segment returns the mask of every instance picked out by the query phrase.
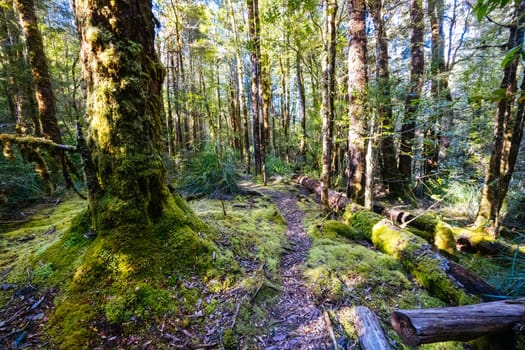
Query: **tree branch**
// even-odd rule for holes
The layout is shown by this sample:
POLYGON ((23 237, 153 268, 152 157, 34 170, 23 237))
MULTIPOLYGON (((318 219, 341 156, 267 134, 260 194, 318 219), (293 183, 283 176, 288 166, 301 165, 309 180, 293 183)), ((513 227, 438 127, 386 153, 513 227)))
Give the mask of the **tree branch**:
POLYGON ((46 148, 50 150, 59 150, 71 152, 77 152, 78 150, 76 146, 60 144, 58 144, 48 139, 40 137, 26 136, 15 135, 11 134, 1 133, 0 136, 0 143, 9 142, 14 143, 19 145, 34 146, 38 146, 46 148))

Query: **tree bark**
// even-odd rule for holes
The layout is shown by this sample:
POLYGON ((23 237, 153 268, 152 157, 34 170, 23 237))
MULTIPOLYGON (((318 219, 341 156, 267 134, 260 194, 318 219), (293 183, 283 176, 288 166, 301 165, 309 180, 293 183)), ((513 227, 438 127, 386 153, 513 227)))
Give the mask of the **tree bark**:
POLYGON ((365 152, 365 144, 364 139, 366 128, 366 100, 367 82, 368 78, 367 73, 367 50, 366 27, 366 8, 364 0, 350 0, 348 3, 348 13, 349 17, 348 24, 349 43, 348 52, 348 70, 349 118, 348 139, 347 196, 357 203, 364 204, 366 171, 365 152))
POLYGON ((335 74, 336 40, 336 28, 335 24, 338 5, 336 0, 323 0, 324 14, 324 29, 323 50, 321 62, 322 64, 322 103, 321 107, 322 129, 322 161, 321 184, 321 195, 320 200, 324 210, 329 212, 328 190, 330 186, 331 174, 331 166, 333 142, 332 140, 334 117, 335 74))
MULTIPOLYGON (((509 152, 513 141, 518 143, 513 147, 518 147, 521 140, 522 129, 514 131, 513 127, 523 125, 523 112, 514 118, 514 104, 516 99, 517 81, 517 71, 520 55, 516 55, 505 67, 500 89, 505 92, 505 96, 498 102, 496 121, 494 128, 494 140, 481 197, 475 224, 478 227, 489 226, 492 237, 496 237, 499 224, 499 213, 506 195, 513 170, 517 152, 509 152), (512 140, 513 133, 517 136, 512 140)), ((518 48, 523 42, 525 18, 525 0, 515 4, 514 23, 510 28, 509 38, 506 46, 507 50, 518 48)))
POLYGON ((20 18, 27 45, 29 61, 31 66, 33 78, 35 85, 36 97, 38 105, 39 118, 42 126, 43 135, 58 144, 62 144, 62 138, 60 128, 56 116, 55 97, 53 91, 41 34, 38 28, 38 23, 33 0, 16 0, 15 2, 20 18))
POLYGON ((105 4, 83 0, 76 0, 73 5, 81 40, 81 54, 84 78, 87 84, 88 142, 100 187, 99 193, 90 193, 90 207, 95 228, 103 230, 126 224, 147 222, 161 216, 168 201, 168 192, 162 160, 162 146, 160 113, 161 105, 161 89, 164 72, 154 47, 154 22, 150 2, 109 2, 105 4), (112 11, 98 11, 101 6, 108 6, 112 11))
POLYGON ((399 170, 406 185, 411 183, 412 175, 413 147, 415 136, 417 113, 423 84, 424 72, 424 29, 422 0, 411 0, 410 11, 412 30, 410 43, 411 53, 410 76, 410 83, 407 96, 405 103, 405 113, 401 133, 401 138, 399 162, 399 170))
POLYGON ((306 159, 307 139, 306 124, 306 99, 302 68, 301 62, 302 58, 298 50, 296 53, 296 75, 297 83, 299 94, 299 101, 300 111, 299 109, 301 124, 300 152, 303 161, 306 159))
POLYGON ((251 93, 253 137, 255 168, 255 175, 262 174, 262 168, 263 160, 262 158, 261 142, 260 98, 260 82, 261 74, 260 70, 261 66, 260 61, 260 37, 257 29, 259 28, 258 21, 258 0, 247 0, 248 16, 248 27, 250 43, 251 77, 251 93))
POLYGON ((383 5, 381 0, 370 1, 370 5, 375 27, 376 39, 376 81, 379 93, 378 94, 377 113, 379 122, 380 134, 379 144, 381 167, 381 174, 383 183, 389 196, 396 199, 402 197, 404 192, 400 173, 398 168, 394 135, 395 129, 395 119, 392 112, 392 107, 390 81, 389 67, 388 46, 384 25, 383 14, 383 5))
POLYGON ((354 323, 359 340, 359 344, 363 350, 390 350, 391 348, 376 316, 371 310, 366 307, 360 306, 356 306, 354 314, 354 323))
MULTIPOLYGON (((329 188, 327 196, 328 200, 328 205, 331 211, 337 212, 343 212, 346 208, 351 202, 344 194, 330 189, 329 188)), ((314 193, 320 198, 322 194, 323 189, 320 182, 317 181, 304 176, 294 176, 296 183, 300 184, 306 188, 310 191, 314 193)))
POLYGON ((513 326, 518 323, 522 323, 525 318, 525 299, 499 301, 464 306, 426 309, 400 310, 392 312, 391 322, 394 329, 401 338, 407 345, 416 346, 423 344, 446 341, 468 341, 492 333, 499 333, 512 330, 513 326))

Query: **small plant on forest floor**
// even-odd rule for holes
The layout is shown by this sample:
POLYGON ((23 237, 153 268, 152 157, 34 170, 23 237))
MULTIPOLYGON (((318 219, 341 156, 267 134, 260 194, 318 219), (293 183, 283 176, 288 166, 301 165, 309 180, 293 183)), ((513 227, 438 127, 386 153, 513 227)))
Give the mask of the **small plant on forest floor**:
POLYGON ((443 212, 450 214, 455 217, 463 216, 470 220, 474 219, 478 209, 480 192, 479 185, 469 182, 455 181, 457 180, 445 181, 439 178, 428 183, 429 189, 432 193, 433 200, 434 199, 441 202, 443 212))
POLYGON ((220 152, 214 144, 207 143, 202 150, 197 152, 192 156, 187 157, 182 167, 182 173, 180 187, 182 190, 192 196, 215 195, 224 193, 227 194, 235 194, 238 190, 237 180, 239 179, 237 166, 238 162, 238 157, 236 153, 229 149, 225 149, 220 152))

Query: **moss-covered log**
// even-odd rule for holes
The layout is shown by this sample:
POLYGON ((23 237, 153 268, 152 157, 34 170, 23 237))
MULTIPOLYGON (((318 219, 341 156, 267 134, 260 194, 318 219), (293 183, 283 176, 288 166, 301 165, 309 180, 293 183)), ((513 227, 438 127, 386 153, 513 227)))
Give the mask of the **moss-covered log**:
POLYGON ((473 253, 482 255, 501 256, 519 256, 525 259, 525 250, 516 244, 511 244, 504 241, 495 239, 488 236, 482 231, 476 231, 465 229, 456 230, 456 243, 458 250, 469 253, 473 253))
POLYGON ((522 323, 525 318, 525 299, 518 299, 455 307, 422 309, 406 310, 398 310, 392 313, 391 322, 394 329, 406 344, 413 346, 430 343, 455 340, 466 341, 490 334, 512 331, 512 327, 518 323, 522 323))
POLYGON ((474 302, 478 299, 474 295, 484 298, 485 294, 499 294, 496 290, 478 277, 474 275, 461 266, 447 259, 438 253, 423 239, 406 230, 395 226, 378 214, 364 210, 356 210, 354 206, 347 208, 345 219, 353 229, 358 231, 369 240, 381 251, 398 258, 401 262, 420 284, 426 288, 433 295, 447 302, 458 305, 474 302))
MULTIPOLYGON (((455 250, 455 242, 451 227, 445 223, 431 215, 427 215, 415 216, 409 213, 386 207, 382 204, 374 203, 373 208, 374 212, 388 217, 393 221, 402 224, 407 224, 411 226, 411 232, 434 244, 440 250, 452 255, 455 250)), ((353 212, 357 210, 365 210, 365 208, 353 203, 343 194, 333 190, 328 190, 328 200, 331 210, 337 213, 346 210, 353 212), (348 209, 349 205, 353 208, 348 209)), ((304 176, 298 175, 294 176, 296 183, 303 186, 320 197, 321 191, 320 183, 317 181, 304 176)))
POLYGON ((405 230, 393 225, 386 220, 382 220, 373 226, 371 239, 375 247, 382 251, 399 259, 412 275, 433 295, 443 300, 456 305, 468 304, 476 300, 472 295, 482 296, 498 294, 497 290, 456 263, 452 262, 433 250, 427 242, 405 230))

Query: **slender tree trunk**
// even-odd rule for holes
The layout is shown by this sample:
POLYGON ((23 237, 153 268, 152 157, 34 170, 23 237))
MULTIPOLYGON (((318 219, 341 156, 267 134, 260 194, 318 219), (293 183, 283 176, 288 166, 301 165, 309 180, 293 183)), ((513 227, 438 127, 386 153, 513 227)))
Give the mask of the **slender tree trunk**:
POLYGON ((306 124, 306 100, 304 83, 301 64, 301 56, 299 51, 297 51, 296 56, 296 67, 297 83, 299 94, 299 102, 300 110, 299 110, 301 121, 301 131, 300 152, 302 159, 305 160, 306 156, 307 139, 306 124))
POLYGON ((444 5, 443 0, 430 0, 428 3, 428 16, 430 20, 431 28, 431 62, 430 66, 431 80, 431 93, 434 103, 437 107, 433 111, 429 117, 428 124, 425 134, 423 156, 425 158, 424 173, 424 181, 427 181, 437 173, 439 168, 439 158, 442 139, 442 126, 444 115, 451 115, 451 96, 448 87, 448 79, 447 68, 445 64, 445 49, 444 44, 445 40, 444 27, 444 5))
POLYGON ((400 198, 403 194, 403 188, 397 162, 394 134, 395 130, 395 119, 392 112, 392 107, 390 81, 388 50, 388 44, 385 32, 383 16, 383 5, 381 0, 377 0, 370 3, 371 11, 373 15, 374 19, 376 38, 376 83, 378 87, 377 106, 377 112, 380 131, 380 139, 379 144, 381 159, 381 170, 382 180, 389 196, 393 198, 400 198))
POLYGON ((231 0, 228 0, 229 10, 235 42, 235 53, 238 90, 239 104, 241 112, 241 118, 243 122, 243 133, 244 141, 243 143, 244 149, 241 153, 241 158, 243 153, 244 154, 247 173, 250 173, 250 166, 251 160, 250 153, 249 130, 249 123, 248 110, 246 102, 246 96, 244 86, 244 82, 243 63, 241 53, 238 30, 233 7, 231 0))
MULTIPOLYGON (((516 57, 504 67, 504 74, 500 88, 505 90, 506 96, 498 102, 493 145, 476 220, 476 227, 488 226, 495 237, 499 224, 499 213, 506 195, 512 174, 522 136, 523 122, 523 101, 518 108, 518 112, 514 117, 514 104, 516 99, 517 81, 517 71, 520 55, 516 55, 516 57)), ((509 39, 507 43, 507 51, 523 45, 525 17, 525 0, 516 4, 514 19, 514 23, 510 28, 509 39)))
POLYGON ((166 84, 165 82, 166 90, 167 112, 166 118, 167 140, 167 146, 168 156, 171 158, 174 154, 176 149, 175 144, 174 123, 172 101, 172 96, 170 87, 171 83, 171 79, 175 77, 172 76, 173 71, 172 67, 174 63, 173 60, 173 56, 170 52, 168 41, 166 43, 166 67, 167 65, 166 74, 166 84))
POLYGON ((321 107, 322 129, 322 150, 321 195, 321 204, 325 211, 329 212, 328 195, 328 190, 330 186, 331 174, 331 166, 333 142, 332 138, 334 118, 335 75, 336 27, 336 18, 338 6, 337 1, 333 0, 323 0, 324 14, 324 31, 323 50, 321 62, 322 62, 322 103, 321 107))
POLYGON ((26 40, 28 51, 29 60, 36 89, 36 97, 38 105, 39 117, 42 127, 43 135, 58 144, 62 144, 62 138, 56 115, 55 97, 53 91, 41 34, 38 28, 38 23, 33 0, 14 0, 20 16, 23 30, 26 40))
POLYGON ((251 77, 251 85, 252 89, 251 93, 252 111, 253 136, 255 167, 255 175, 262 174, 262 162, 263 164, 261 145, 261 134, 259 88, 260 88, 260 59, 259 55, 260 38, 257 31, 258 13, 258 0, 247 0, 248 16, 248 26, 250 42, 251 77))
POLYGON ((365 184, 365 145, 364 138, 366 130, 366 111, 367 81, 368 81, 367 70, 366 8, 364 0, 348 0, 348 13, 349 17, 348 28, 349 37, 348 60, 348 77, 349 111, 348 146, 348 159, 347 174, 348 178, 347 187, 347 196, 357 203, 364 204, 365 184))
POLYGON ((410 185, 412 176, 413 147, 415 136, 416 122, 424 75, 424 53, 423 49, 424 41, 424 29, 422 0, 411 0, 410 9, 410 15, 412 28, 411 39, 411 45, 410 84, 405 104, 405 113, 401 133, 401 140, 399 162, 399 169, 405 183, 410 185))

